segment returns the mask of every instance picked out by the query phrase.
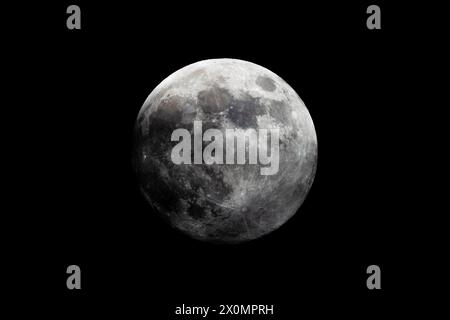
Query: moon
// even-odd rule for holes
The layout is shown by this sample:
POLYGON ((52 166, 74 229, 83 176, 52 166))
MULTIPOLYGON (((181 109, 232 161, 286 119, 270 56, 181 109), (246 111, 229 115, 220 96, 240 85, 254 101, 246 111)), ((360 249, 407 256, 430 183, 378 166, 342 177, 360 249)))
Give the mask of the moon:
POLYGON ((238 243, 259 238, 279 228, 297 212, 304 201, 313 183, 317 164, 317 137, 312 119, 305 105, 296 92, 281 78, 266 68, 250 62, 234 59, 211 59, 193 63, 171 74, 152 91, 140 109, 135 126, 135 143, 133 161, 141 191, 152 207, 174 228, 193 238, 214 243, 238 243), (262 164, 216 164, 193 164, 175 164, 171 158, 172 149, 178 142, 170 140, 174 130, 184 128, 194 135, 194 121, 202 121, 203 129, 214 128, 224 132, 228 129, 257 130, 275 128, 279 129, 279 167, 277 173, 270 175, 261 175, 262 164))

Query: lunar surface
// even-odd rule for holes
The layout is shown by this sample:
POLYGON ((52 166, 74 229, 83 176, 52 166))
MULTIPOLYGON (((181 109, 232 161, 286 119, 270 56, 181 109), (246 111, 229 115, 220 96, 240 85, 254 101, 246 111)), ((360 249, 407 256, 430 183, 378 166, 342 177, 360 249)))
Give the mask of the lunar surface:
MULTIPOLYGON (((280 227, 299 210, 313 182, 317 163, 317 139, 312 119, 306 107, 295 91, 281 78, 269 70, 253 63, 234 59, 212 59, 191 64, 173 73, 158 85, 147 98, 138 115, 135 128, 134 164, 142 192, 148 201, 173 227, 194 238, 215 243, 237 243, 258 238, 280 227), (251 164, 247 153, 245 164, 231 163, 194 163, 194 121, 201 121, 203 133, 209 129, 217 129, 223 133, 224 145, 226 129, 242 130, 279 129, 279 159, 278 170, 272 174, 261 174, 261 168, 269 166, 258 162, 251 164), (172 133, 179 128, 185 128, 192 137, 191 141, 192 163, 173 163, 172 150, 181 141, 171 141, 172 133)), ((210 142, 202 140, 201 145, 203 150, 210 142)), ((223 148, 223 156, 225 160, 227 148, 223 148)), ((266 141, 270 148, 271 138, 266 141)), ((249 152, 249 141, 245 150, 249 152)))

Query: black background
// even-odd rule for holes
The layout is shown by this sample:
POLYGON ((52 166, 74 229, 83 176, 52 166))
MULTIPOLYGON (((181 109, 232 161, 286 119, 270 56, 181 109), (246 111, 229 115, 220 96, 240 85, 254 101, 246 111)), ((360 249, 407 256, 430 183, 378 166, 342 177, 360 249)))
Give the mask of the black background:
POLYGON ((129 318, 186 319, 174 316, 175 305, 216 306, 220 304, 275 304, 275 319, 291 319, 309 314, 316 317, 345 316, 356 319, 402 313, 407 304, 399 298, 414 294, 409 267, 415 259, 411 252, 417 249, 409 227, 415 216, 405 205, 410 165, 403 155, 408 146, 403 124, 409 120, 404 98, 412 72, 411 30, 405 22, 408 15, 404 8, 378 2, 382 11, 382 30, 367 30, 366 25, 368 3, 318 3, 310 5, 278 1, 273 3, 233 1, 177 4, 121 3, 76 1, 28 7, 16 25, 26 36, 13 38, 14 45, 21 48, 16 56, 21 71, 10 80, 28 89, 18 97, 22 103, 19 164, 24 177, 14 185, 24 195, 16 206, 17 239, 16 262, 23 268, 19 291, 43 302, 36 305, 59 317, 124 315, 129 318), (139 192, 131 163, 133 125, 141 106, 154 87, 171 73, 188 64, 208 58, 234 58, 247 60, 266 67, 280 76, 295 89, 307 106, 316 127, 319 151, 317 174, 309 195, 297 214, 278 230, 260 239, 239 245, 213 245, 193 240, 174 231, 158 217, 139 192), (80 265, 82 272, 82 291, 68 290, 66 286, 66 267, 72 264, 80 265), (65 9, 73 2, 81 6, 82 30, 67 30, 65 9), (380 265, 382 272, 382 290, 368 290, 366 268, 372 264, 380 265))

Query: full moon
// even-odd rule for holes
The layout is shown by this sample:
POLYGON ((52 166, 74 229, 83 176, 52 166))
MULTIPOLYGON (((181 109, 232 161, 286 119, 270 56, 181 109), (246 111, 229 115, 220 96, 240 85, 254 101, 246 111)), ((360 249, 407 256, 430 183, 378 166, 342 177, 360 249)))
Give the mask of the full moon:
POLYGON ((171 74, 152 91, 140 109, 135 126, 134 165, 142 193, 150 204, 174 228, 193 238, 214 243, 237 243, 258 238, 277 229, 298 212, 310 189, 314 179, 317 162, 317 137, 312 119, 304 103, 293 89, 282 79, 270 70, 250 62, 233 59, 210 59, 191 64, 171 74), (226 132, 253 132, 258 141, 252 144, 252 136, 244 137, 243 159, 234 161, 233 144, 226 140, 226 132), (216 161, 205 161, 205 155, 207 148, 216 161), (196 146, 201 148, 199 161, 194 161, 196 146), (262 163, 262 156, 271 156, 273 163, 262 163), (208 131, 218 133, 214 138, 205 138, 208 131), (173 133, 186 132, 185 140, 173 133), (184 162, 174 161, 174 155, 183 157, 184 162), (262 132, 273 132, 265 141, 262 132), (212 142, 221 147, 210 151, 212 142), (198 124, 201 124, 203 136, 198 133, 198 124), (178 154, 181 142, 186 147, 178 154))

